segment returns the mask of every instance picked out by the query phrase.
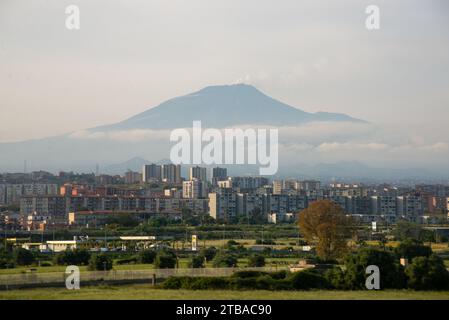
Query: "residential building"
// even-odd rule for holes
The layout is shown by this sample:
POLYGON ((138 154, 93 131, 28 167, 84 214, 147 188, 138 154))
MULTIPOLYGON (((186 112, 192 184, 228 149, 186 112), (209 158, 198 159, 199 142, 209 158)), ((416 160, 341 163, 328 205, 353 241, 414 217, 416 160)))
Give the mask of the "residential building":
POLYGON ((197 166, 195 167, 190 167, 189 170, 189 180, 192 180, 197 179, 206 182, 207 180, 207 172, 206 168, 197 166))

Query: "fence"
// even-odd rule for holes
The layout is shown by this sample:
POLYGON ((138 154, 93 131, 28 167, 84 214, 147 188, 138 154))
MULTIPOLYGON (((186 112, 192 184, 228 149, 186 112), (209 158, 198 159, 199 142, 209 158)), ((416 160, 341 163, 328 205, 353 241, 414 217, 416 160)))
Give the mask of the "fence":
MULTIPOLYGON (((99 271, 81 271, 80 276, 81 284, 110 283, 140 283, 144 282, 151 283, 155 280, 159 280, 174 276, 209 277, 214 277, 229 276, 238 271, 254 271, 271 272, 288 269, 285 267, 262 267, 260 268, 202 268, 192 269, 188 268, 174 269, 159 269, 137 270, 121 270, 99 271)), ((27 273, 0 275, 0 290, 19 287, 26 287, 65 286, 66 274, 62 272, 40 273, 35 272, 33 273, 27 273)))

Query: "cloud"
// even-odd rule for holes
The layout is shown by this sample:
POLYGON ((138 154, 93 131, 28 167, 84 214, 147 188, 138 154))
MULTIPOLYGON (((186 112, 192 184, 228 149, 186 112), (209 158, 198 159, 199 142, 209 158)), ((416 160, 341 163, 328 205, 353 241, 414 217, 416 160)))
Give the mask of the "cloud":
POLYGON ((88 140, 107 140, 118 141, 139 142, 143 141, 164 140, 169 141, 170 131, 168 130, 159 130, 137 129, 132 130, 112 131, 93 131, 85 130, 79 131, 72 133, 69 137, 73 139, 88 140))

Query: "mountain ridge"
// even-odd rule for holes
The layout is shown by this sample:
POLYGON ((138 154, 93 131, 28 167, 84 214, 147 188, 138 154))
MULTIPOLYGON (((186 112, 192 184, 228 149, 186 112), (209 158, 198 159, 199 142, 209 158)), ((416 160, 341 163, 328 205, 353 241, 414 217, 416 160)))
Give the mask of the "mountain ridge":
POLYGON ((93 131, 125 130, 134 129, 170 129, 191 126, 193 120, 201 120, 204 127, 222 128, 237 125, 271 125, 275 126, 290 125, 299 125, 310 122, 321 121, 340 122, 344 121, 366 123, 366 121, 354 118, 345 114, 324 112, 309 113, 270 97, 251 85, 242 84, 222 85, 209 86, 192 93, 167 100, 156 106, 122 121, 112 124, 96 127, 88 130, 93 131))

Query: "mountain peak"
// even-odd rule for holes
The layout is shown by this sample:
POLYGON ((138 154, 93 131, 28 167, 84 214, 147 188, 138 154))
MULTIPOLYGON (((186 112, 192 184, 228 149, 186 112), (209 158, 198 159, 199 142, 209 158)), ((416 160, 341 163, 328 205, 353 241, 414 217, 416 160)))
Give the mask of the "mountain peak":
POLYGON ((269 97, 252 85, 240 83, 239 84, 217 85, 209 86, 190 94, 165 101, 159 105, 124 121, 111 125, 90 129, 94 131, 107 130, 153 129, 167 129, 191 127, 193 121, 198 120, 202 121, 203 127, 216 128, 222 128, 240 125, 294 126, 316 121, 341 122, 341 121, 356 122, 362 121, 343 114, 329 113, 309 113, 288 105, 278 100, 269 97))

